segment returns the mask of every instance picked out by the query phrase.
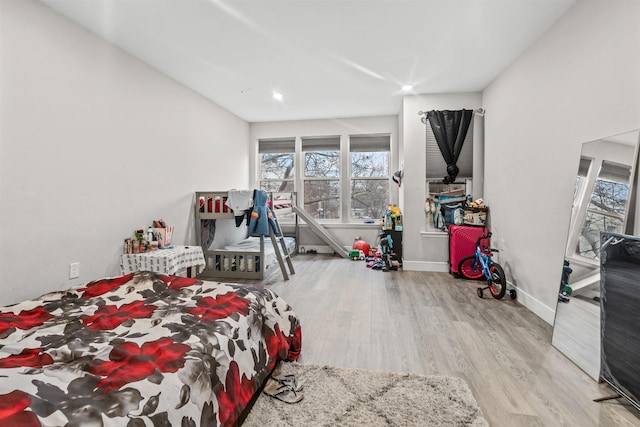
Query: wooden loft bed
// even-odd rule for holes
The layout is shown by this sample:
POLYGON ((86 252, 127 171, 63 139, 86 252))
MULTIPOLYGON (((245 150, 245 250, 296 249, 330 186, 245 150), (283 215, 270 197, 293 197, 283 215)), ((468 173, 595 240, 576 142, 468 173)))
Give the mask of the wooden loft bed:
MULTIPOLYGON (((206 279, 228 278, 261 280, 273 271, 274 267, 278 267, 278 259, 272 241, 261 236, 254 237, 241 234, 237 241, 218 246, 215 240, 215 230, 219 225, 218 220, 225 220, 227 227, 235 227, 236 213, 227 207, 225 203, 228 196, 228 191, 200 191, 195 193, 195 223, 197 244, 202 247, 205 259, 205 268, 199 277, 206 279), (213 235, 212 241, 208 240, 209 234, 213 235)), ((276 192, 269 193, 268 204, 277 219, 294 212, 295 200, 295 193, 289 192, 276 192)), ((285 237, 284 241, 289 253, 293 253, 297 250, 296 238, 292 237, 285 237)), ((296 222, 296 237, 297 235, 297 220, 296 222)))

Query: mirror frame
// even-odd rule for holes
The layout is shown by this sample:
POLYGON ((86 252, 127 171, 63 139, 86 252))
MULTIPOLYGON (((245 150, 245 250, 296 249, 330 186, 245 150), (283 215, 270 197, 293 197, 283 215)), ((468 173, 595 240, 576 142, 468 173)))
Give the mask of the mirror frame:
MULTIPOLYGON (((622 227, 622 232, 628 234, 634 234, 636 225, 640 223, 638 216, 640 212, 638 193, 639 179, 640 129, 634 129, 629 131, 583 143, 580 150, 580 158, 582 158, 587 144, 592 144, 603 141, 610 141, 634 146, 633 155, 630 162, 629 194, 625 208, 625 216, 622 227)), ((566 303, 560 302, 559 294, 555 313, 552 338, 552 345, 571 360, 591 377, 598 381, 599 372, 595 373, 594 364, 600 369, 600 317, 598 316, 597 336, 595 336, 594 325, 586 325, 590 332, 584 332, 590 337, 581 345, 592 346, 597 342, 597 348, 593 348, 593 354, 575 356, 558 342, 562 332, 558 332, 563 326, 558 324, 559 312, 566 303)), ((575 261, 579 264, 584 264, 585 269, 591 266, 599 273, 600 269, 598 260, 591 261, 587 258, 581 259, 574 259, 575 246, 576 241, 575 237, 579 228, 581 229, 584 222, 584 215, 575 215, 578 211, 575 201, 577 196, 574 191, 574 200, 570 214, 570 221, 567 236, 567 242, 564 249, 564 259, 570 258, 571 263, 575 261)), ((586 193, 589 188, 584 188, 581 200, 586 200, 586 193)), ((574 177, 578 176, 580 159, 574 172, 574 177)), ((593 313, 586 315, 590 318, 594 318, 593 313)), ((600 306, 596 305, 599 314, 600 306)), ((604 156, 600 160, 607 160, 604 156)), ((579 209, 580 213, 585 209, 579 209)))

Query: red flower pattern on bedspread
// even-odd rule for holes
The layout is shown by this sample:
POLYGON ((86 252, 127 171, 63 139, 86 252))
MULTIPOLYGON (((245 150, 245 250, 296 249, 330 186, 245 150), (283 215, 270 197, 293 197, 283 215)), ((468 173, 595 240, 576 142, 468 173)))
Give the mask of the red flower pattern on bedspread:
POLYGON ((37 347, 32 349, 25 349, 18 354, 13 355, 0 359, 0 368, 7 368, 24 367, 39 368, 54 363, 52 357, 46 353, 42 353, 37 347))
POLYGON ((254 381, 246 377, 244 374, 240 375, 237 363, 232 361, 228 369, 224 390, 221 388, 216 389, 216 395, 219 405, 219 419, 222 425, 232 425, 238 418, 242 411, 250 401, 256 389, 254 381))
POLYGON ((147 305, 142 301, 136 301, 129 304, 124 304, 119 307, 112 305, 100 306, 93 315, 83 318, 82 321, 88 327, 93 329, 110 330, 115 328, 124 322, 130 319, 143 318, 149 318, 157 307, 153 305, 147 305))
POLYGON ((301 332, 299 320, 289 305, 266 287, 211 282, 140 272, 132 275, 92 282, 81 288, 47 294, 35 300, 0 309, 0 426, 79 425, 97 425, 109 427, 153 425, 158 426, 232 426, 279 360, 297 360, 301 347, 301 332))
POLYGON ((16 328, 24 330, 28 330, 36 326, 42 325, 46 321, 54 317, 54 316, 47 312, 41 307, 37 307, 30 310, 23 310, 17 315, 11 312, 0 312, 0 335, 12 328, 16 328))
POLYGON ((203 320, 208 322, 225 318, 235 313, 238 313, 245 317, 249 312, 249 302, 247 299, 240 297, 236 294, 230 292, 223 295, 219 295, 215 298, 209 297, 200 298, 197 302, 197 307, 190 309, 188 312, 193 315, 200 316, 203 320))
POLYGON ((7 394, 0 395, 0 425, 5 426, 36 427, 42 426, 33 412, 25 411, 31 403, 31 400, 27 394, 17 390, 7 394))
POLYGON ((197 279, 181 277, 161 275, 157 275, 159 279, 166 284, 167 284, 170 289, 179 290, 185 287, 191 286, 199 282, 197 279))
POLYGON ((155 341, 144 343, 140 348, 136 343, 126 342, 115 347, 109 355, 110 361, 95 360, 89 367, 89 372, 106 378, 98 383, 98 387, 103 387, 105 392, 119 388, 126 384, 144 379, 152 375, 156 369, 160 372, 175 372, 185 364, 184 355, 192 349, 187 345, 176 343, 169 338, 161 338, 155 341))
POLYGON ((122 285, 130 281, 133 277, 135 273, 132 273, 127 275, 111 279, 103 279, 95 281, 89 283, 83 288, 79 290, 84 298, 90 298, 94 297, 99 296, 112 291, 122 285))
POLYGON ((300 325, 298 324, 295 328, 293 332, 290 336, 285 339, 288 344, 288 352, 286 360, 296 361, 299 358, 302 346, 302 330, 300 325))

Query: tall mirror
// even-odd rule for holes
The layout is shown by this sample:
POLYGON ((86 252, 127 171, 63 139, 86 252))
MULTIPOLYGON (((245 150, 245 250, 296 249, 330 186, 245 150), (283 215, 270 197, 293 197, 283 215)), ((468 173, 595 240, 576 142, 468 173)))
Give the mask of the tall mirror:
POLYGON ((635 171, 637 163, 640 129, 585 143, 582 147, 575 187, 573 204, 564 262, 553 331, 552 344, 595 380, 599 380, 600 366, 600 294, 599 235, 601 230, 629 234, 633 234, 636 213, 635 188, 635 171))

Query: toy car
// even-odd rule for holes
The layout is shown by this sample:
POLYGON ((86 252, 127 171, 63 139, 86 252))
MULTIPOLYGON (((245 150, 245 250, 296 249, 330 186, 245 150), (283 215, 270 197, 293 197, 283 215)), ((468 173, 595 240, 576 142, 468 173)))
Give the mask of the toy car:
POLYGON ((352 249, 349 254, 349 258, 352 260, 365 260, 365 255, 363 251, 361 250, 352 249))

